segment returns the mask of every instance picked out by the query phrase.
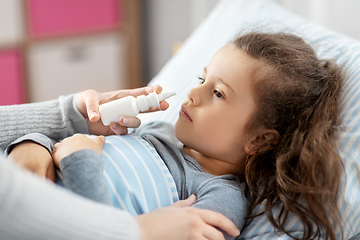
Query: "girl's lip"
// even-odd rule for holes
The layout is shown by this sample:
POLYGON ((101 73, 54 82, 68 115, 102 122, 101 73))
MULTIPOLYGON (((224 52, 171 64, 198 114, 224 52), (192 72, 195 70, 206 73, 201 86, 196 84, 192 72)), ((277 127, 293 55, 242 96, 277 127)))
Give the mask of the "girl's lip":
POLYGON ((185 106, 183 105, 182 105, 180 110, 179 113, 179 114, 187 119, 192 122, 192 121, 191 117, 190 117, 188 112, 185 106))

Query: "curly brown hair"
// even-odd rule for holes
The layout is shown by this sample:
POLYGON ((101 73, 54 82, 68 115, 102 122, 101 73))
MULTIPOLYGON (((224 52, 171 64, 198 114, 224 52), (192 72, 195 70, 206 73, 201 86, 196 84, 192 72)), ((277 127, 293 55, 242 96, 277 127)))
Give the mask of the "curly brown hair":
POLYGON ((291 233, 285 230, 285 223, 290 213, 297 215, 304 227, 304 233, 302 239, 317 239, 324 234, 327 239, 335 239, 335 227, 340 225, 341 219, 337 202, 343 164, 336 147, 335 142, 336 129, 339 123, 339 97, 341 90, 344 76, 342 68, 331 61, 319 60, 311 46, 295 35, 283 33, 264 33, 252 32, 239 37, 230 43, 233 44, 261 63, 264 67, 256 75, 254 86, 255 98, 258 108, 249 125, 250 131, 260 127, 277 130, 280 136, 279 142, 267 151, 260 151, 247 158, 245 173, 246 180, 252 195, 251 211, 262 202, 266 202, 266 208, 265 213, 275 228, 296 239, 291 233), (279 214, 274 214, 272 210, 276 206, 280 206, 281 210, 279 214))

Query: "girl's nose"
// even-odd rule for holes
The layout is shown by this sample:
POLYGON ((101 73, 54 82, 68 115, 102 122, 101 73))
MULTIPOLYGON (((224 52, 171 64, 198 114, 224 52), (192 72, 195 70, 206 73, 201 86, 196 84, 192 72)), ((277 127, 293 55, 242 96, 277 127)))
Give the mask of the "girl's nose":
POLYGON ((191 89, 187 92, 187 96, 191 103, 195 105, 199 105, 201 102, 201 98, 199 92, 199 87, 196 87, 191 89))

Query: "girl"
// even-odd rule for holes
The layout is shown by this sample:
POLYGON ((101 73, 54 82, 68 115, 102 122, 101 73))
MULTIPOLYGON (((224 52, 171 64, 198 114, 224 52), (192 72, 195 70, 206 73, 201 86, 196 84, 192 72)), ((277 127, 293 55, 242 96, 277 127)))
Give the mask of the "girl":
MULTIPOLYGON (((338 120, 338 103, 343 77, 341 69, 329 61, 318 60, 312 48, 297 36, 283 33, 249 33, 238 38, 218 51, 203 72, 199 86, 189 91, 186 99, 181 107, 175 128, 164 123, 155 123, 139 128, 136 133, 152 145, 163 159, 174 179, 181 200, 192 194, 197 194, 199 206, 219 211, 231 219, 237 214, 238 219, 244 216, 237 211, 236 205, 246 205, 241 196, 234 200, 237 191, 224 191, 219 185, 224 182, 223 189, 231 189, 242 190, 239 181, 245 179, 251 194, 250 212, 261 203, 267 201, 265 213, 276 229, 291 236, 284 228, 289 214, 295 214, 301 221, 304 227, 303 239, 326 237, 328 239, 335 239, 334 228, 341 222, 336 199, 340 182, 342 163, 334 142, 338 120), (216 181, 204 192, 200 192, 207 181, 216 181), (280 206, 281 211, 277 213, 272 212, 275 206, 280 206), (228 201, 229 205, 225 205, 219 199, 228 201), (217 194, 212 194, 213 188, 217 194), (213 196, 219 196, 214 201, 213 196)), ((92 148, 100 154, 99 145, 93 144, 89 147, 87 138, 76 136, 55 146, 54 160, 57 165, 67 156, 83 148, 92 148)))

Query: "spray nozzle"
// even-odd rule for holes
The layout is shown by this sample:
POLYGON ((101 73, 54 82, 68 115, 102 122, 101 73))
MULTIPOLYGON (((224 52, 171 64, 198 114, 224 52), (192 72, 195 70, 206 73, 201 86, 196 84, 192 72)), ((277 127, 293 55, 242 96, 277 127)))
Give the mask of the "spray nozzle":
POLYGON ((145 111, 149 109, 150 107, 154 107, 159 106, 161 101, 175 95, 177 93, 173 92, 166 92, 159 94, 155 93, 157 92, 153 92, 146 96, 144 95, 137 96, 137 103, 140 110, 141 111, 145 111))
POLYGON ((176 95, 176 92, 163 92, 165 93, 157 94, 159 101, 159 102, 163 100, 173 96, 176 95))

